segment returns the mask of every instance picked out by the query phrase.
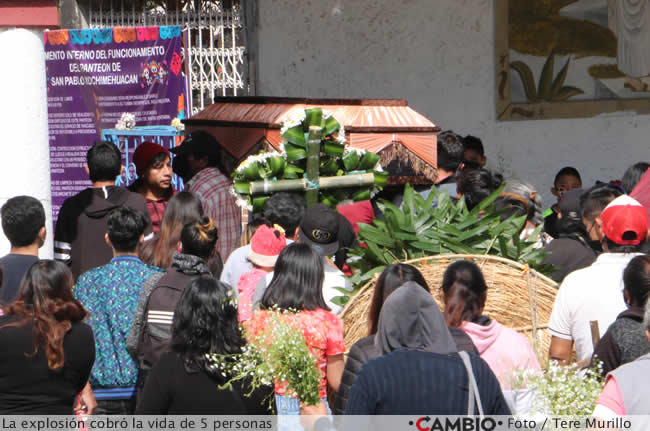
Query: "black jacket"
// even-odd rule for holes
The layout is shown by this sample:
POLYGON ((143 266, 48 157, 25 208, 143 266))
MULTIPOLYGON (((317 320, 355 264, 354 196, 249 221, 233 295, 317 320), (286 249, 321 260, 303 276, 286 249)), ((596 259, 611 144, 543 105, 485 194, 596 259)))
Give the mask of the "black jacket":
POLYGON ((126 189, 115 186, 106 186, 101 188, 88 188, 65 200, 60 210, 57 218, 54 238, 55 258, 69 265, 74 276, 75 280, 86 271, 109 263, 113 256, 112 249, 106 243, 104 237, 107 231, 107 221, 109 213, 116 208, 124 206, 140 211, 145 217, 148 222, 144 233, 145 237, 149 236, 152 232, 151 220, 146 202, 142 195, 130 192, 126 189))
POLYGON ((184 290, 193 277, 203 274, 211 274, 205 261, 196 256, 180 253, 176 253, 173 257, 172 264, 165 273, 156 274, 145 281, 140 297, 134 321, 127 339, 127 350, 138 363, 142 370, 149 370, 167 349, 171 336, 171 327, 173 319, 173 314, 184 290))
MULTIPOLYGON (((381 356, 381 351, 374 343, 374 334, 361 339, 352 346, 348 353, 340 385, 336 397, 333 410, 333 414, 338 415, 343 415, 346 407, 350 389, 361 369, 369 360, 381 356)), ((478 355, 478 351, 468 335, 459 328, 448 327, 449 330, 459 351, 465 351, 478 355)))
POLYGON ((549 254, 544 259, 543 264, 552 264, 556 269, 549 277, 560 284, 569 273, 589 266, 597 259, 597 254, 585 240, 582 236, 575 234, 573 235, 561 236, 554 240, 544 247, 544 252, 549 254))

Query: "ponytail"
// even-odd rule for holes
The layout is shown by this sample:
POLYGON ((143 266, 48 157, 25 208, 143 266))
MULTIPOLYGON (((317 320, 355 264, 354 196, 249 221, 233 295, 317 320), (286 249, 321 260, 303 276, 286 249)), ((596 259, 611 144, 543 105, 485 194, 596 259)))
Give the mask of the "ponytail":
POLYGON ((441 288, 443 292, 443 298, 445 305, 444 316, 448 326, 459 327, 463 321, 477 322, 483 310, 487 294, 487 286, 480 270, 476 264, 465 260, 461 260, 449 265, 444 274, 441 288))
POLYGON ((213 238, 218 239, 218 234, 215 222, 211 218, 207 217, 203 217, 197 224, 197 230, 200 240, 205 241, 211 241, 213 238))
POLYGON ((183 252, 187 254, 194 255, 207 260, 214 252, 218 236, 218 230, 214 221, 211 218, 203 216, 197 223, 191 223, 184 226, 180 236, 183 252))
POLYGON ((448 326, 459 327, 463 321, 468 321, 472 322, 479 319, 482 309, 482 300, 476 293, 471 290, 461 281, 456 281, 444 292, 445 310, 444 315, 448 326))

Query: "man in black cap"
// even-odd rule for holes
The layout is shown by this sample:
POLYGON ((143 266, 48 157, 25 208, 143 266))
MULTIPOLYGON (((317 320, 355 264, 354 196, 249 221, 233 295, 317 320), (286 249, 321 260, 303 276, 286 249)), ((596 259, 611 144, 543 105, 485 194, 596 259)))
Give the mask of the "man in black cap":
POLYGON ((201 200, 205 214, 214 220, 218 228, 219 239, 217 243, 217 248, 224 262, 233 250, 238 247, 241 233, 241 212, 229 190, 233 182, 225 175, 220 153, 220 145, 212 135, 204 131, 197 131, 189 134, 181 145, 171 150, 175 155, 173 163, 173 171, 184 179, 188 190, 193 193, 201 200))
MULTIPOLYGON (((297 231, 296 242, 308 244, 322 256, 324 260, 323 298, 333 313, 338 314, 343 307, 331 301, 336 297, 344 295, 337 288, 352 290, 349 282, 344 275, 333 263, 330 257, 337 253, 341 247, 345 247, 350 242, 349 231, 354 239, 354 233, 350 224, 345 218, 325 204, 316 204, 306 209, 303 218, 297 231)), ((260 301, 266 288, 274 276, 270 272, 256 287, 253 297, 253 303, 260 301)))

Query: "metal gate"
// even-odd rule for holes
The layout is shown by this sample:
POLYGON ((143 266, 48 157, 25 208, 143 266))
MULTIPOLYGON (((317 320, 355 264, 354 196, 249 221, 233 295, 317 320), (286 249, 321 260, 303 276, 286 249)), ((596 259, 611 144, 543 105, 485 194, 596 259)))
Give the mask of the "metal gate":
POLYGON ((248 95, 250 88, 248 80, 248 63, 246 55, 245 29, 239 2, 220 0, 167 0, 163 1, 141 0, 87 0, 89 24, 91 28, 178 25, 182 26, 186 44, 183 49, 184 60, 188 66, 188 81, 192 97, 192 113, 196 113, 213 102, 215 97, 226 96, 248 95))

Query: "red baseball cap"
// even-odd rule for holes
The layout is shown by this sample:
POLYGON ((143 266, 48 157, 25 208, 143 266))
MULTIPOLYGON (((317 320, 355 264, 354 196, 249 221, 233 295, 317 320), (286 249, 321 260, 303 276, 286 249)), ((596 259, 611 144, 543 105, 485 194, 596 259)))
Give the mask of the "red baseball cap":
POLYGON ((151 142, 145 141, 138 145, 135 150, 133 156, 133 161, 136 167, 136 174, 141 177, 153 158, 160 153, 165 153, 169 158, 170 154, 169 151, 161 145, 151 142))
POLYGON ((600 217, 602 221, 602 226, 603 232, 608 239, 619 245, 638 245, 645 241, 648 231, 648 216, 644 208, 639 202, 627 195, 621 195, 610 203, 603 211, 600 217))

